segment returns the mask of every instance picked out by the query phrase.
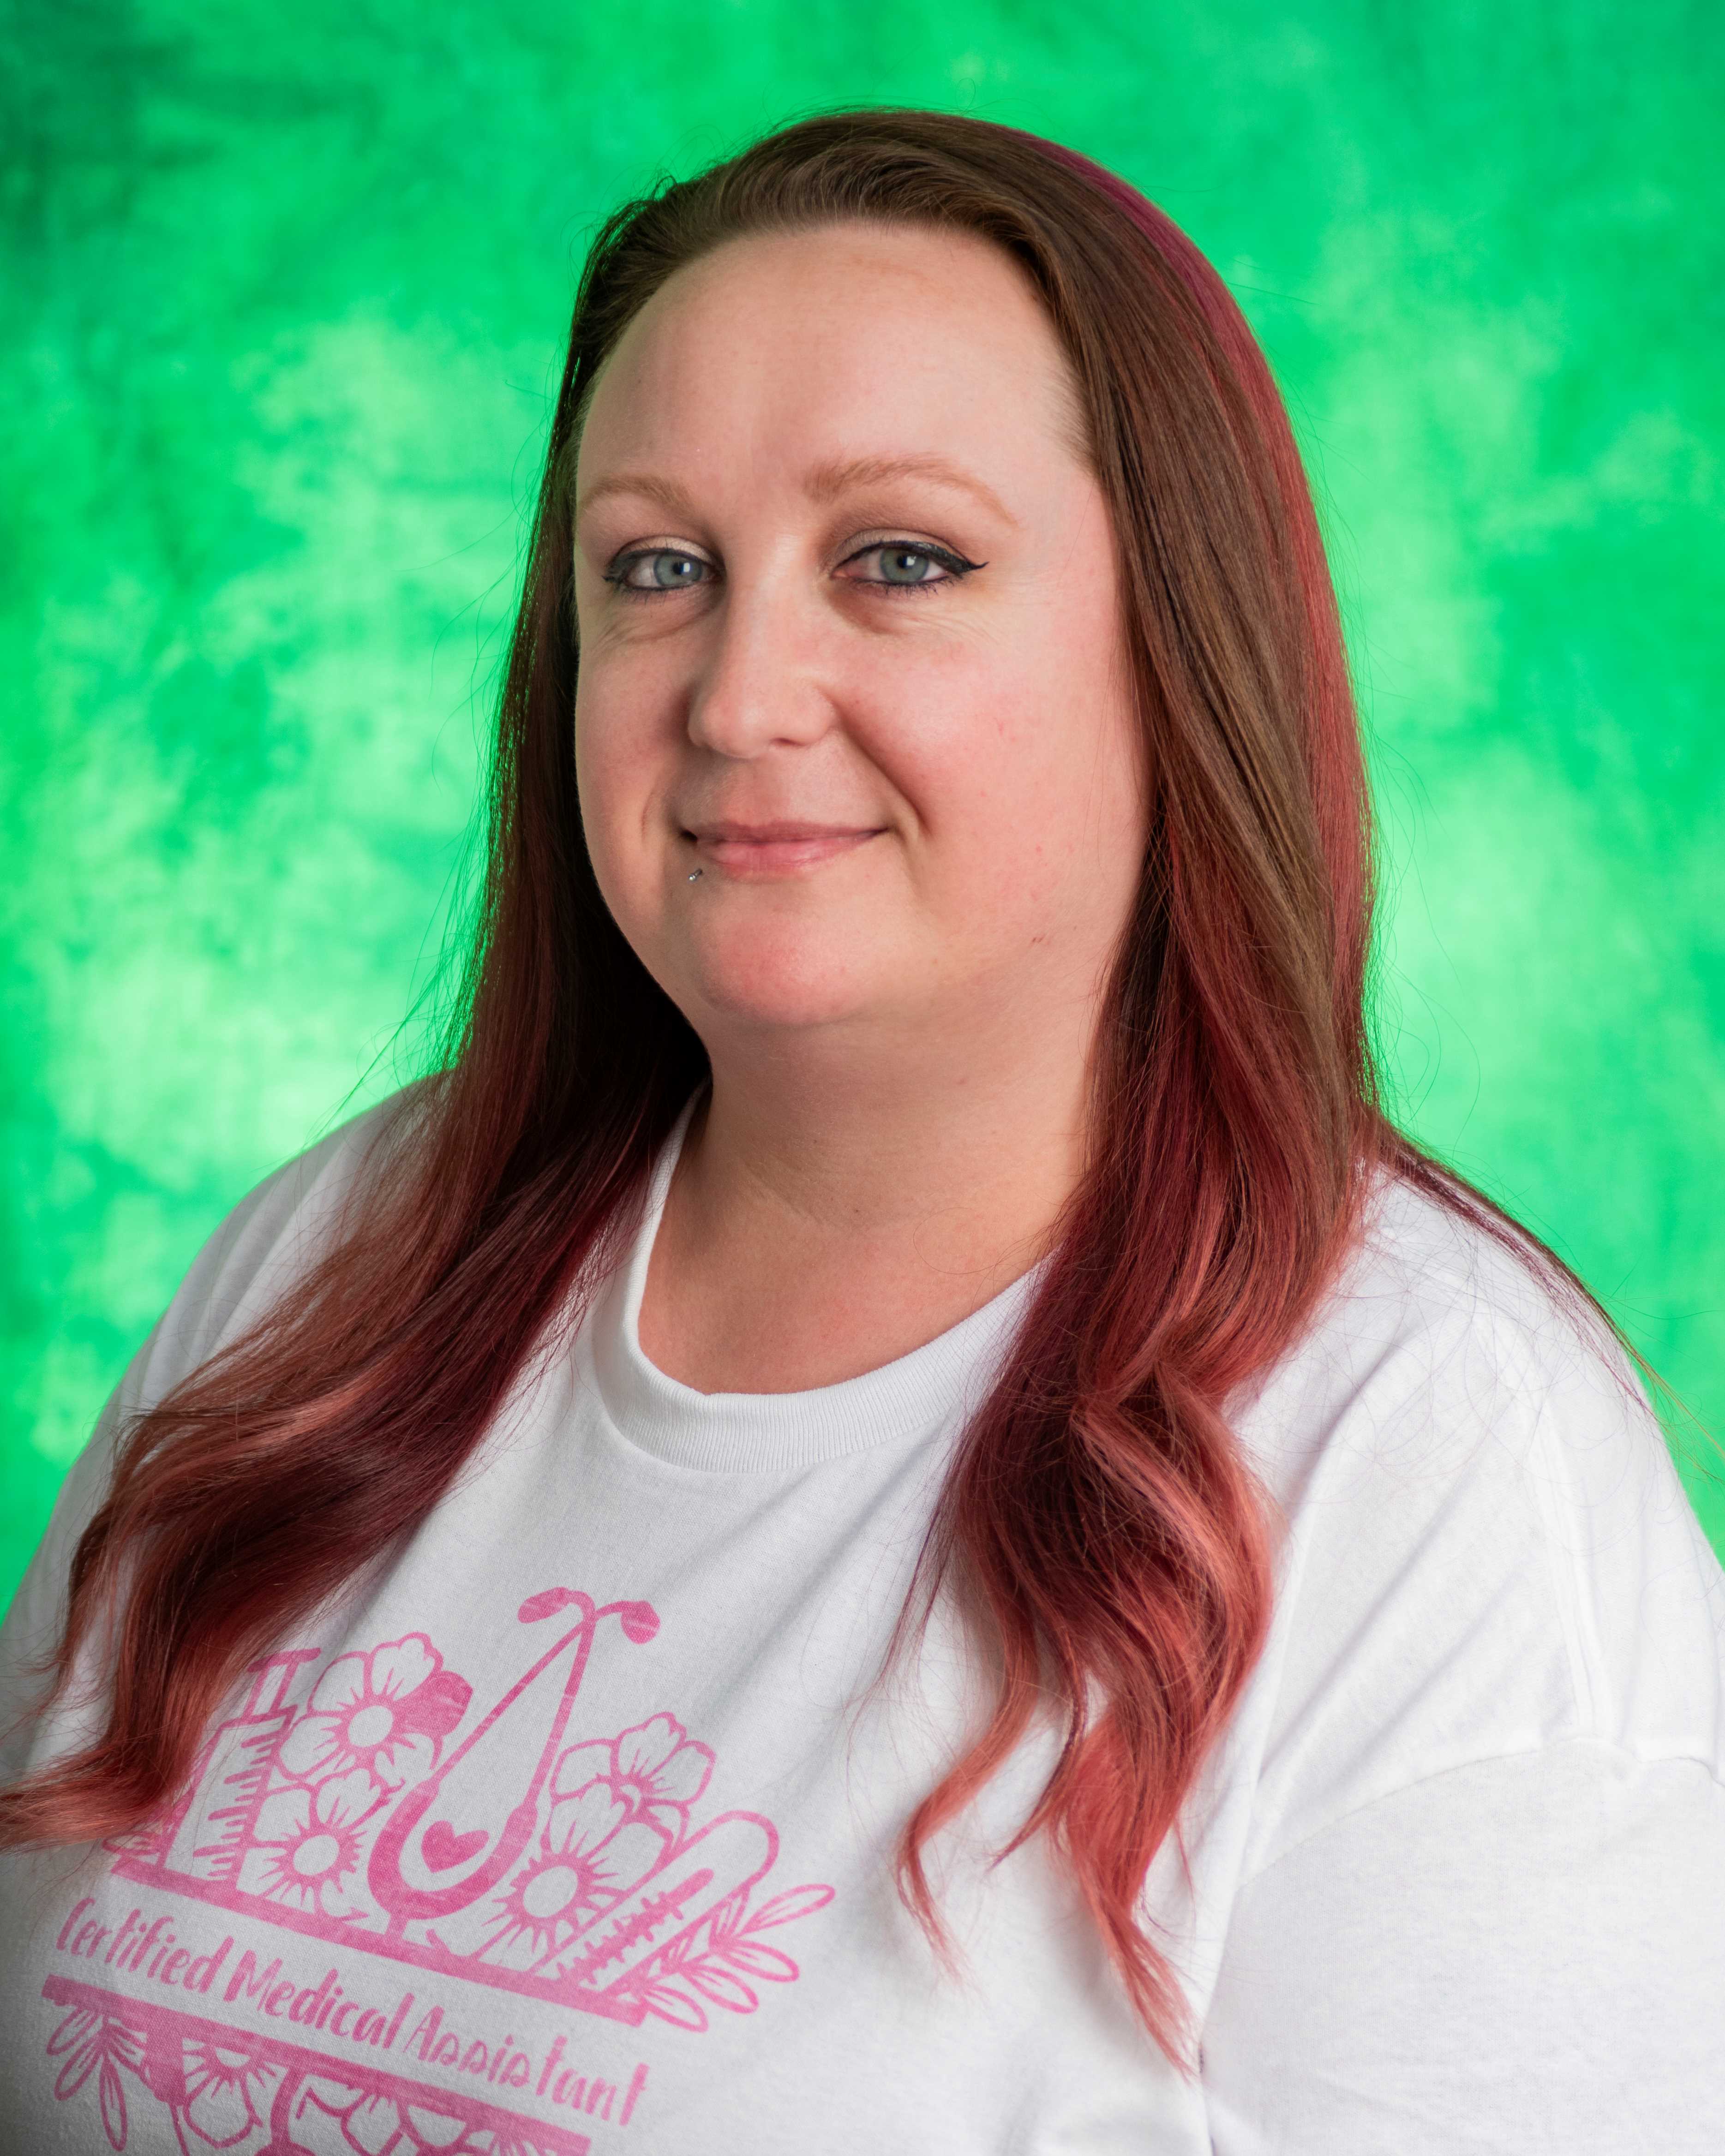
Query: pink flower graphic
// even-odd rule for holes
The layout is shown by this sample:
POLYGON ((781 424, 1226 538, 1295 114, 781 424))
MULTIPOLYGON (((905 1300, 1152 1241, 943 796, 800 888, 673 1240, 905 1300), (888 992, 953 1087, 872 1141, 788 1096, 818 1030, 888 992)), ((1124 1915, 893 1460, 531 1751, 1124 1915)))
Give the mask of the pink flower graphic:
POLYGON ((483 1958, 518 1970, 531 1969, 554 1954, 591 1919, 638 1886, 665 1855, 670 1840, 656 1821, 631 1815, 628 1799, 598 1781, 554 1805, 536 1849, 490 1906, 483 1958))
POLYGON ((680 1838, 685 1826, 688 1810, 705 1790, 714 1764, 714 1753, 706 1745, 687 1739, 683 1725, 666 1712, 625 1730, 614 1740, 583 1742, 562 1754, 552 1780, 554 1796, 574 1795, 599 1780, 625 1800, 632 1815, 652 1820, 673 1839, 680 1838))
POLYGON ((213 2148, 230 2148, 264 2124, 270 2100, 280 2080, 280 2070, 269 2067, 244 2049, 188 2040, 184 2051, 183 2082, 186 2100, 183 2118, 198 2138, 213 2148))
POLYGON ((471 1698, 471 1687, 456 1673, 444 1667, 440 1656, 424 1635, 413 1634, 367 1651, 341 1655, 321 1673, 307 1707, 290 1729, 278 1754, 283 1770, 299 1779, 316 1782, 362 1768, 382 1788, 393 1789, 422 1779, 433 1769, 442 1738, 459 1722, 471 1698))
POLYGON ((384 2096, 369 2095, 351 2084, 330 2076, 311 2076, 295 2107, 296 2133, 302 2135, 310 2127, 317 2148, 335 2148, 331 2137, 316 2132, 316 2119, 320 2117, 338 2126, 343 2145, 358 2156, 422 2156, 422 2152, 467 2150, 475 2147, 466 2123, 460 2118, 384 2096))
POLYGON ((380 1791, 368 1773, 357 1768, 310 1788, 299 1784, 272 1792, 259 1807, 254 1840, 242 1861, 237 1881, 243 1890, 329 1916, 341 1917, 370 1911, 371 1904, 358 1888, 357 1878, 364 1850, 362 1826, 379 1801, 380 1791))
POLYGON ((543 2156, 543 2144, 516 2129, 521 2123, 482 2101, 466 2118, 396 2097, 370 2094, 343 2079, 316 2074, 309 2076, 292 2107, 293 2147, 304 2156, 543 2156))

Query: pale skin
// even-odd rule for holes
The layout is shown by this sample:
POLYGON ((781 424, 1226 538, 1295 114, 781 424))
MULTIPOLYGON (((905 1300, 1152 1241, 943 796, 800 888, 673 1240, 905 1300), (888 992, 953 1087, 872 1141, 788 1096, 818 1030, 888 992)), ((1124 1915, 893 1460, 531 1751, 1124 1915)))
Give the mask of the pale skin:
POLYGON ((1068 364, 1028 278, 1005 254, 971 235, 855 223, 735 240, 675 275, 632 323, 600 375, 580 447, 576 486, 576 601, 582 652, 574 726, 581 809, 598 886, 625 937, 706 1045, 713 1085, 690 1131, 652 1251, 639 1321, 643 1352, 666 1374, 703 1392, 789 1392, 840 1382, 911 1352, 978 1309, 1042 1255, 1085 1161, 1090 1059, 1101 997, 1135 896, 1147 838, 1142 737, 1125 660, 1115 542, 1102 491, 1083 451, 1068 364))

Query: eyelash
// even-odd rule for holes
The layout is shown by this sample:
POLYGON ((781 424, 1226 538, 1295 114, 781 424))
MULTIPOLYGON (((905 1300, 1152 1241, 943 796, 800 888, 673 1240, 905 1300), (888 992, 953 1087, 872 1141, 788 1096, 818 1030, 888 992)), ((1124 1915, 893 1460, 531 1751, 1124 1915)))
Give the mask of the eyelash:
MULTIPOLYGON (((956 583, 988 563, 972 562, 954 551, 930 542, 914 543, 888 539, 870 543, 836 566, 842 568, 871 554, 891 549, 924 557, 947 572, 939 578, 909 583, 894 583, 879 578, 856 578, 845 580, 865 584, 894 597, 914 596, 956 583)), ((675 595, 678 587, 637 587, 626 583, 627 573, 637 563, 669 554, 698 562, 703 559, 672 547, 634 549, 616 557, 603 572, 603 579, 627 599, 652 601, 675 595)))

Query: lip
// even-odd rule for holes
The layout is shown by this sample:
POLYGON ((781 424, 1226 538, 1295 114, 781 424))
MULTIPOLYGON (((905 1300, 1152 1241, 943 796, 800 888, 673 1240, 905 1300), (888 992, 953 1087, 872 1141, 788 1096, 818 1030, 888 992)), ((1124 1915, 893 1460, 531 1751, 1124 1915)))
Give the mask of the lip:
POLYGON ((686 831, 700 865, 723 869, 730 875, 747 878, 775 877, 801 873, 857 849, 880 834, 880 827, 834 826, 802 820, 783 819, 754 824, 727 819, 701 824, 686 831))

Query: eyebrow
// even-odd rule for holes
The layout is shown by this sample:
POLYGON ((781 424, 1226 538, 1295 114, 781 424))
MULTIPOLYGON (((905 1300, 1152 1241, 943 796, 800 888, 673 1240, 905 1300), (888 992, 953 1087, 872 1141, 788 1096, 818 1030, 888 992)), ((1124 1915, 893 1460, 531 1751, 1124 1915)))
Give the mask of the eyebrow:
POLYGON ((693 520, 695 508, 689 496, 673 482, 649 475, 620 474, 596 482, 578 499, 575 512, 577 521, 598 501, 620 494, 653 501, 675 516, 693 520))
POLYGON ((890 456, 867 456, 818 465, 805 481, 806 490, 817 501, 830 501, 850 490, 903 478, 923 478, 971 494, 1003 521, 1015 526, 1017 522, 996 494, 978 478, 937 454, 927 453, 890 456))
MULTIPOLYGON (((904 478, 922 478, 972 495, 1005 523, 1016 527, 1018 521, 986 483, 936 454, 924 453, 895 456, 875 455, 827 462, 815 467, 805 479, 804 490, 816 501, 830 502, 850 490, 904 478)), ((690 496, 673 481, 649 474, 624 474, 598 480, 579 498, 575 511, 578 520, 598 501, 619 494, 650 500, 678 517, 693 519, 696 512, 690 496)))

